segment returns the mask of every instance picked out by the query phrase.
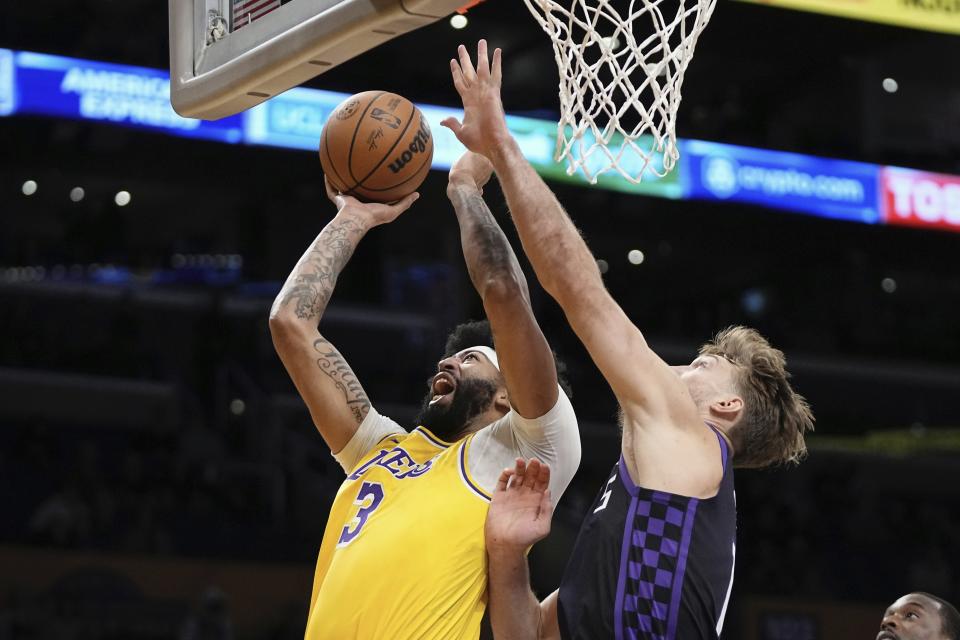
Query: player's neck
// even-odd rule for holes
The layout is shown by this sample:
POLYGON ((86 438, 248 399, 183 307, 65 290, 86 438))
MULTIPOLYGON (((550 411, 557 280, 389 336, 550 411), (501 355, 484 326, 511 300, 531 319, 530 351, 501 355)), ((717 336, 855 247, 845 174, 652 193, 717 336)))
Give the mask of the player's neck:
POLYGON ((703 421, 710 425, 717 430, 727 443, 732 452, 736 451, 731 434, 734 425, 732 421, 725 420, 714 415, 710 414, 702 416, 703 421))
POLYGON ((467 422, 463 429, 458 436, 457 439, 465 437, 480 430, 498 420, 504 416, 505 412, 497 409, 496 406, 491 406, 488 410, 476 416, 467 422))

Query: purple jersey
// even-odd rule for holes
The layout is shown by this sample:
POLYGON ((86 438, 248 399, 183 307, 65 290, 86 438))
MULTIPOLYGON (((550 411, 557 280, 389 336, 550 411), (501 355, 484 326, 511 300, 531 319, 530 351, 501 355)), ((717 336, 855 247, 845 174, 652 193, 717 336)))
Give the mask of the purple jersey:
POLYGON ((732 587, 735 551, 736 517, 733 471, 727 442, 717 433, 722 453, 723 477, 717 495, 705 500, 640 488, 632 482, 622 456, 583 522, 559 590, 559 623, 563 640, 583 639, 650 640, 718 640, 732 587))

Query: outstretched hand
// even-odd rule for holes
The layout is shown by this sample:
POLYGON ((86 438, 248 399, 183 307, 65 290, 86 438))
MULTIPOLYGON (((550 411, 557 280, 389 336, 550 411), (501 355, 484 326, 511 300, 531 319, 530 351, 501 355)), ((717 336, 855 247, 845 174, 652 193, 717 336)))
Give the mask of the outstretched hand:
POLYGON ((550 467, 534 458, 527 463, 521 458, 517 458, 515 469, 505 469, 501 474, 489 508, 485 528, 486 545, 488 549, 525 549, 549 534, 552 511, 549 487, 550 467))
POLYGON ((338 213, 346 210, 354 212, 364 216, 372 227, 374 226, 391 222, 410 207, 419 197, 419 193, 415 192, 392 204, 376 203, 364 203, 349 195, 343 194, 333 189, 329 181, 325 176, 324 181, 327 197, 337 206, 338 213))
POLYGON ((492 67, 488 57, 487 42, 481 39, 478 43, 476 69, 464 44, 458 47, 458 59, 451 59, 450 64, 454 86, 461 97, 464 109, 463 123, 452 117, 443 120, 441 124, 451 130, 462 144, 472 151, 490 158, 499 146, 511 137, 507 128, 500 93, 502 74, 501 51, 498 47, 493 54, 492 67))

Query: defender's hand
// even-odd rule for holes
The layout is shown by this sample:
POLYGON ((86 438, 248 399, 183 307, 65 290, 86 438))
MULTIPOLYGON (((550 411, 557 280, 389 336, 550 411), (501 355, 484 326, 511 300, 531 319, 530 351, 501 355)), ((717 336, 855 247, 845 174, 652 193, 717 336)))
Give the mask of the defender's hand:
POLYGON ((492 69, 488 59, 487 42, 481 39, 478 44, 477 65, 475 69, 465 46, 458 46, 459 61, 452 58, 450 64, 454 85, 462 99, 464 108, 464 118, 462 124, 455 118, 447 118, 440 124, 452 130, 458 139, 470 150, 490 158, 495 151, 511 137, 506 123, 500 95, 502 72, 502 53, 499 48, 494 51, 492 69))
POLYGON ((466 151, 453 165, 449 173, 448 184, 448 191, 457 186, 475 187, 482 194, 483 188, 492 176, 493 166, 487 158, 471 151, 466 151))
POLYGON ((347 211, 360 215, 365 218, 371 227, 391 222, 410 207, 419 197, 419 193, 415 192, 395 203, 390 204, 376 203, 364 203, 351 196, 339 193, 333 189, 326 177, 324 177, 325 188, 328 197, 335 205, 339 213, 347 211))
POLYGON ((550 467, 533 458, 526 464, 522 458, 517 458, 515 469, 507 469, 502 472, 492 499, 485 526, 486 548, 492 551, 508 549, 512 550, 525 549, 549 534, 552 511, 549 487, 550 467))

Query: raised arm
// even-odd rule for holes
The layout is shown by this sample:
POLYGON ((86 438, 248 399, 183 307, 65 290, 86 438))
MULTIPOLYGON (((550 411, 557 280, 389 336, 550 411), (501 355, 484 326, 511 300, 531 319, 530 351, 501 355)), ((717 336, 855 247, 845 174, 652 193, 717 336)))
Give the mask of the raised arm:
POLYGON ((488 160, 479 154, 468 152, 455 163, 450 172, 447 194, 457 214, 464 257, 472 283, 480 296, 494 336, 501 371, 504 376, 512 407, 523 417, 534 418, 542 416, 554 406, 558 397, 557 375, 552 352, 536 321, 531 306, 527 283, 512 248, 483 199, 481 190, 492 174, 493 168, 488 160))
POLYGON ((330 299, 338 277, 361 239, 372 227, 392 221, 410 206, 419 196, 414 193, 395 205, 363 204, 353 198, 334 194, 327 183, 327 193, 337 206, 338 213, 324 228, 297 263, 274 302, 271 310, 269 324, 275 348, 310 412, 315 425, 332 451, 337 454, 348 443, 370 409, 370 403, 361 384, 339 351, 319 333, 318 325, 330 299))
POLYGON ((514 469, 503 470, 492 499, 485 526, 485 538, 488 556, 490 615, 495 640, 551 640, 560 638, 557 614, 557 591, 540 603, 531 590, 526 552, 535 543, 549 534, 552 511, 549 488, 550 468, 533 458, 528 464, 518 457, 514 469))
POLYGON ((452 118, 443 121, 468 148, 490 159, 498 176, 525 251, 542 285, 561 305, 572 327, 611 386, 626 411, 643 422, 685 424, 697 424, 696 413, 688 411, 690 404, 669 402, 673 394, 686 394, 686 389, 665 363, 649 348, 643 336, 605 289, 595 260, 579 232, 554 195, 526 159, 507 127, 500 98, 501 54, 499 49, 494 52, 492 69, 488 61, 486 42, 480 40, 476 69, 463 45, 459 50, 459 60, 450 60, 454 83, 463 100, 465 113, 463 124, 452 118))

